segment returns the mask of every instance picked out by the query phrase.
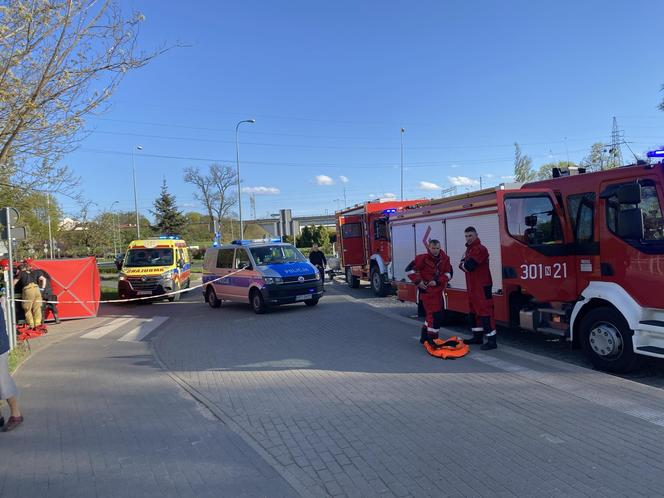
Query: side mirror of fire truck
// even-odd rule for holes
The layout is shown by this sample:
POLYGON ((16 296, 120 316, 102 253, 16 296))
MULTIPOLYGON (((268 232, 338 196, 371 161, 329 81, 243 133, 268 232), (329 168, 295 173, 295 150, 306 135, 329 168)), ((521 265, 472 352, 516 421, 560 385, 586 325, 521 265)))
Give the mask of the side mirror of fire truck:
POLYGON ((642 198, 641 186, 637 183, 630 183, 619 187, 617 192, 618 202, 621 204, 632 204, 637 205, 641 202, 642 198))
POLYGON ((620 212, 619 215, 617 231, 620 237, 626 239, 634 239, 639 240, 644 238, 644 222, 642 209, 638 208, 632 208, 620 212))

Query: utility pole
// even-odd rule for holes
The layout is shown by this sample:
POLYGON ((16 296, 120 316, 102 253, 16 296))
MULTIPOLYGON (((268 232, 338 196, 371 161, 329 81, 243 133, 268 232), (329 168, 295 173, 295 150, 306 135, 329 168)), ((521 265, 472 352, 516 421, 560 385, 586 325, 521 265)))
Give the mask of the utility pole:
POLYGON ((612 138, 612 143, 610 151, 611 155, 617 163, 618 168, 623 165, 623 160, 621 150, 621 144, 623 143, 624 139, 622 130, 619 129, 616 117, 614 115, 613 119, 612 138))
POLYGON ((50 192, 47 192, 47 213, 48 229, 49 245, 49 249, 50 259, 53 259, 53 246, 52 229, 51 225, 50 202, 50 192))
POLYGON ((251 192, 250 197, 250 203, 251 215, 253 220, 256 220, 256 205, 255 194, 251 192))
POLYGON ((400 185, 400 196, 402 202, 404 200, 403 191, 403 137, 405 130, 406 129, 402 127, 400 130, 401 146, 401 159, 400 174, 401 178, 400 185))

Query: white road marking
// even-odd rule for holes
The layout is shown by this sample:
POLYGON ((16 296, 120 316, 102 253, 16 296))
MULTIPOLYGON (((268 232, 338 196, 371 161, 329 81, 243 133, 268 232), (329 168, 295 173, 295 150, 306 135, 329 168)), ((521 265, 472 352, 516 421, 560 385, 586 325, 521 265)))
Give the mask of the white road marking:
POLYGON ((169 317, 159 316, 155 316, 140 324, 140 325, 118 339, 119 341, 130 342, 140 342, 148 335, 169 319, 169 317))
POLYGON ((128 317, 124 318, 117 318, 113 320, 109 323, 96 329, 81 336, 82 338, 91 339, 98 339, 115 330, 123 326, 129 322, 135 319, 135 317, 128 317))

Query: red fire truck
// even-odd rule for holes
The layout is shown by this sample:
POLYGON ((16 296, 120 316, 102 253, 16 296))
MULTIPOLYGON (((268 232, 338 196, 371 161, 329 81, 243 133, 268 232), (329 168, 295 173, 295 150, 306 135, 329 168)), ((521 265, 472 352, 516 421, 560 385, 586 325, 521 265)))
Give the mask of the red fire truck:
POLYGON ((465 277, 457 266, 465 248, 464 228, 475 226, 482 243, 489 249, 496 319, 503 324, 563 338, 582 347, 594 366, 608 371, 625 372, 634 367, 642 355, 664 358, 664 265, 664 163, 635 165, 594 173, 554 170, 553 179, 521 185, 508 185, 438 200, 414 209, 397 212, 390 216, 393 271, 399 299, 417 302, 417 290, 406 278, 404 269, 430 238, 440 239, 456 270, 446 292, 448 309, 464 313, 468 311, 465 277))
POLYGON ((408 200, 404 201, 389 200, 371 201, 336 212, 337 239, 339 242, 341 262, 349 286, 353 288, 359 287, 360 279, 370 280, 373 292, 378 296, 384 296, 391 290, 391 279, 388 272, 391 259, 391 252, 388 234, 388 216, 406 207, 425 202, 425 200, 408 200))

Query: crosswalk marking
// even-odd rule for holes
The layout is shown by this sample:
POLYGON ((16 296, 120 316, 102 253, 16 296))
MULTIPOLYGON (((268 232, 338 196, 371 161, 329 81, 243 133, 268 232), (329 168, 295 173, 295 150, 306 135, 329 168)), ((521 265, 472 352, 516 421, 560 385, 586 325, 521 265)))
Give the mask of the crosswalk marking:
POLYGON ((82 338, 91 339, 98 339, 115 330, 123 326, 129 322, 135 319, 135 317, 129 317, 125 318, 117 318, 113 320, 109 323, 96 329, 81 336, 82 338))
POLYGON ((155 316, 136 327, 129 332, 118 339, 119 341, 130 342, 139 342, 161 325, 169 319, 169 317, 159 316, 155 316))

